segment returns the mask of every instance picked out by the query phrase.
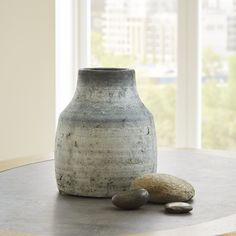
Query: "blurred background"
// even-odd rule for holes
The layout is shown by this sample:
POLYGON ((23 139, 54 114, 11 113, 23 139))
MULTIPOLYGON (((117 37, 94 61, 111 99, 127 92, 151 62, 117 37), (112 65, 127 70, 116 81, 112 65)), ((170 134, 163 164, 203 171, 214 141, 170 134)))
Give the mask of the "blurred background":
MULTIPOLYGON (((68 1, 38 0, 0 0, 0 105, 1 109, 0 128, 0 160, 29 156, 41 155, 53 152, 54 138, 57 120, 56 111, 59 99, 64 107, 74 92, 74 85, 63 69, 73 70, 72 76, 76 76, 78 67, 73 66, 69 69, 75 47, 71 44, 77 40, 73 32, 73 13, 74 3, 81 0, 68 1), (62 1, 65 6, 69 4, 69 9, 56 7, 62 1), (64 78, 64 86, 56 86, 60 78, 64 78), (67 86, 73 87, 67 95, 63 92, 67 86), (57 63, 58 58, 67 58, 64 63, 57 63), (63 41, 69 34, 74 38, 63 41), (59 47, 70 44, 69 49, 59 47), (54 55, 57 47, 57 56, 54 55), (63 13, 67 18, 63 19, 63 13)), ((143 101, 155 117, 159 147, 176 148, 176 99, 178 75, 178 21, 178 0, 90 0, 89 17, 86 27, 90 30, 89 44, 91 49, 89 53, 91 67, 133 67, 136 71, 137 87, 143 101)), ((201 82, 201 146, 204 149, 232 151, 236 149, 236 101, 234 97, 236 92, 236 0, 201 0, 200 5, 200 23, 201 32, 200 36, 201 66, 200 76, 201 82)))
MULTIPOLYGON (((176 141, 175 127, 176 109, 176 81, 178 76, 177 65, 177 36, 178 32, 177 25, 177 0, 121 0, 117 1, 111 0, 92 0, 91 5, 92 16, 91 21, 92 66, 111 66, 132 67, 136 68, 138 88, 143 101, 153 114, 156 119, 156 127, 158 135, 159 146, 175 147, 176 141)), ((201 31, 202 71, 201 70, 202 90, 202 148, 209 149, 224 149, 229 150, 236 149, 236 101, 234 93, 236 92, 236 0, 202 0, 200 22, 201 31)))

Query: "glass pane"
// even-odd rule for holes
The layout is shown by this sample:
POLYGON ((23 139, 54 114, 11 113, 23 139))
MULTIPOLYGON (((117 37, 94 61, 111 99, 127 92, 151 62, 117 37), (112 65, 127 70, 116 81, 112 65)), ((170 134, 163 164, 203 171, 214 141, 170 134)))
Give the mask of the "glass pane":
POLYGON ((202 0, 202 66, 202 110, 202 142, 203 148, 212 149, 236 149, 236 101, 235 97, 236 91, 236 0, 202 0))
POLYGON ((159 146, 175 146, 175 124, 176 82, 177 71, 176 68, 176 57, 177 37, 176 33, 177 23, 176 0, 102 0, 92 0, 91 13, 92 17, 91 22, 91 30, 92 34, 91 41, 91 46, 92 50, 91 61, 92 66, 111 67, 127 67, 134 68, 136 72, 137 85, 140 96, 142 100, 154 116, 158 137, 158 142, 159 146))

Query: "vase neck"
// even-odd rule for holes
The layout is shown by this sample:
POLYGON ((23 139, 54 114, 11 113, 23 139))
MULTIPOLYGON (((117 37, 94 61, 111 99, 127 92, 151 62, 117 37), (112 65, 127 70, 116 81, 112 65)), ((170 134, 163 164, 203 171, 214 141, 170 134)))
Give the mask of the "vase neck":
POLYGON ((120 103, 120 104, 129 100, 134 100, 139 101, 139 98, 137 92, 135 78, 135 71, 128 69, 108 69, 103 68, 99 69, 85 69, 79 70, 79 74, 76 92, 74 97, 78 102, 82 102, 86 100, 87 102, 96 103, 100 102, 105 103, 103 102, 114 103, 120 103))
POLYGON ((79 73, 77 87, 107 87, 105 88, 114 87, 120 87, 122 88, 127 87, 131 87, 135 86, 135 71, 131 69, 117 68, 85 68, 87 69, 83 69, 79 70, 79 73))

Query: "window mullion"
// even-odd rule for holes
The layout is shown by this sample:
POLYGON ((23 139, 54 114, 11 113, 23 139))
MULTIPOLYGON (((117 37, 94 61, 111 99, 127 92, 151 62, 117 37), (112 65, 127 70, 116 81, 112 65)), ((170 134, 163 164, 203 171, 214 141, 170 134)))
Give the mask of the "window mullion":
POLYGON ((201 91, 200 68, 200 33, 199 26, 200 0, 178 0, 178 69, 177 92, 177 103, 176 126, 176 146, 183 148, 200 148, 201 138, 201 91))
POLYGON ((56 3, 56 120, 57 120, 61 111, 63 110, 70 100, 74 91, 74 77, 76 52, 75 49, 76 48, 75 43, 75 10, 74 12, 75 6, 75 0, 68 1, 66 0, 58 0, 54 3, 56 3))
POLYGON ((76 63, 78 67, 79 68, 88 67, 90 64, 90 59, 91 51, 90 53, 91 43, 91 0, 76 0, 77 5, 76 10, 77 8, 76 20, 77 24, 76 28, 77 44, 77 54, 76 63))

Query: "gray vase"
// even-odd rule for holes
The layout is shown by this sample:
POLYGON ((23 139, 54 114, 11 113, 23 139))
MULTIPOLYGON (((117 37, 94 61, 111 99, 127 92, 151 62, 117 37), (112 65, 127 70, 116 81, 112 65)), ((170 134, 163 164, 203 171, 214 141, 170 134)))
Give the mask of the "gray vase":
POLYGON ((141 101, 136 90, 135 74, 134 70, 118 68, 91 68, 79 70, 79 75, 76 92, 72 100, 61 114, 58 123, 55 146, 55 166, 56 176, 59 192, 64 193, 81 196, 100 197, 110 197, 118 192, 129 189, 131 181, 138 176, 149 173, 156 172, 157 158, 156 138, 153 117, 141 101))

